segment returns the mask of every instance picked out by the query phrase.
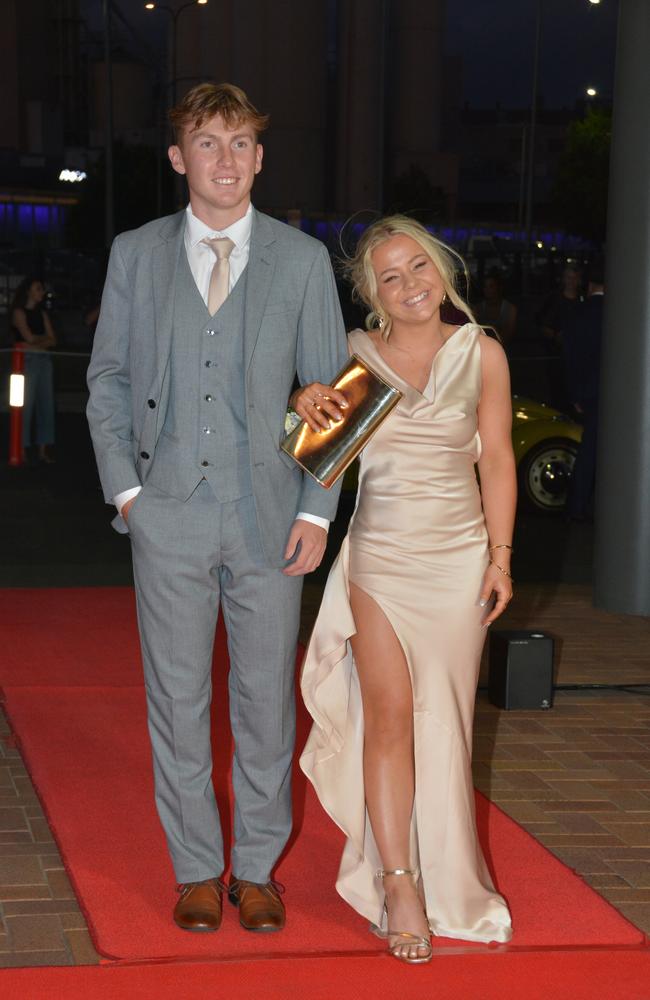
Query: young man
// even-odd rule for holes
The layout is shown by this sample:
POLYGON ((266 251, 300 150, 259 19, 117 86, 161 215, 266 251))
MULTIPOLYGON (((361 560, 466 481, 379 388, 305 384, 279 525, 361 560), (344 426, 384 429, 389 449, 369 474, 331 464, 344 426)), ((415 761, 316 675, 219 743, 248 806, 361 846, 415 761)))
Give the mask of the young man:
POLYGON ((264 154, 257 137, 268 123, 236 86, 204 84, 194 87, 171 113, 176 138, 168 153, 174 169, 188 179, 188 209, 119 236, 113 245, 88 377, 90 392, 88 416, 105 498, 118 507, 117 530, 130 531, 158 809, 181 890, 173 920, 184 930, 213 931, 221 926, 223 841, 211 778, 210 717, 212 650, 219 605, 228 631, 230 715, 235 744, 233 782, 235 797, 234 834, 229 892, 246 930, 271 931, 284 927, 284 908, 270 875, 291 829, 290 769, 294 739, 293 679, 302 576, 318 566, 324 551, 328 524, 336 509, 339 492, 323 490, 279 450, 288 398, 296 371, 301 382, 329 382, 346 359, 345 335, 329 259, 324 245, 254 210, 249 195, 264 154))

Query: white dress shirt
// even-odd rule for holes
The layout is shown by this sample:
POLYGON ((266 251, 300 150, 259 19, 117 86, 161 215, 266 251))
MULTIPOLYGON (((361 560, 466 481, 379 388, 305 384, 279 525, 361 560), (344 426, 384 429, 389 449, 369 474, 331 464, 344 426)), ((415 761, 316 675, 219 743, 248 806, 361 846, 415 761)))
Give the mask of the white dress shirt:
POLYGON ((205 238, 228 237, 235 244, 229 256, 229 292, 231 291, 248 263, 253 218, 252 213, 252 205, 249 205, 246 215, 222 231, 214 231, 193 214, 191 205, 187 205, 184 240, 189 266, 200 294, 207 306, 210 279, 216 258, 212 248, 202 242, 205 238))
MULTIPOLYGON (((202 298, 207 306, 210 279, 215 260, 215 255, 211 247, 201 242, 207 237, 228 237, 235 244, 229 258, 229 291, 231 291, 248 264, 253 217, 253 207, 250 203, 244 216, 222 231, 215 231, 194 215, 191 204, 187 204, 184 243, 190 269, 202 298)), ((126 502, 137 495, 143 487, 137 486, 123 491, 114 496, 114 501, 119 514, 126 502)), ((300 511, 295 518, 308 521, 328 530, 330 520, 300 511)))

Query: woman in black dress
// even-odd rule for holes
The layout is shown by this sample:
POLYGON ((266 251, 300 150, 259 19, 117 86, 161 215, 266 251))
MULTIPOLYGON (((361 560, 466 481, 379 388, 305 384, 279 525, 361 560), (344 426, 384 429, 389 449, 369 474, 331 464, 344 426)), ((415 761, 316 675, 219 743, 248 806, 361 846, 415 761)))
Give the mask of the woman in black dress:
POLYGON ((25 396, 23 410, 23 449, 35 444, 40 460, 49 463, 54 461, 48 450, 54 441, 54 403, 52 358, 47 355, 47 351, 56 345, 56 337, 50 320, 42 305, 45 294, 43 282, 38 277, 30 276, 24 279, 16 289, 11 310, 11 325, 15 343, 21 345, 25 353, 25 396))

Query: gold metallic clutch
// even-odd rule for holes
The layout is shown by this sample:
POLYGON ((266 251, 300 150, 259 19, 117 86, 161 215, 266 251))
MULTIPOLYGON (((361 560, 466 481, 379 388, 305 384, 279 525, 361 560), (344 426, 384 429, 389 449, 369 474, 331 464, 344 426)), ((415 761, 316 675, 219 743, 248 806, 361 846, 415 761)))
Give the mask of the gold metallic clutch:
POLYGON ((330 385, 344 393, 349 406, 343 412, 343 419, 337 422, 330 420, 330 428, 314 432, 305 421, 301 421, 282 441, 281 448, 321 485, 329 489, 358 455, 384 420, 402 397, 402 393, 374 371, 358 355, 353 355, 330 385))

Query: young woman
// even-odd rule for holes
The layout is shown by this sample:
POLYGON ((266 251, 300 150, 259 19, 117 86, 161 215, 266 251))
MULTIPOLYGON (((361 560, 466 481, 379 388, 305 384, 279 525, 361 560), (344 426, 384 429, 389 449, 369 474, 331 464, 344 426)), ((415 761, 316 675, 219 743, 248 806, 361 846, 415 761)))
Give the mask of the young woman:
POLYGON ((15 342, 23 345, 25 352, 25 395, 23 411, 23 449, 35 443, 41 461, 49 463, 53 460, 47 448, 54 443, 54 400, 52 359, 45 352, 56 345, 56 337, 49 317, 42 307, 45 291, 42 281, 35 277, 27 277, 17 287, 11 307, 11 324, 15 342))
MULTIPOLYGON (((511 406, 508 368, 502 347, 471 321, 459 327, 443 322, 440 306, 446 301, 472 319, 454 284, 454 262, 451 252, 410 219, 397 216, 375 222, 364 234, 349 268, 356 295, 370 308, 366 329, 350 333, 350 349, 403 392, 403 398, 365 448, 361 459, 358 501, 349 530, 328 581, 303 668, 301 691, 315 722, 300 762, 327 812, 348 836, 337 881, 338 892, 385 937, 395 958, 417 964, 431 959, 430 934, 476 941, 507 941, 512 933, 507 905, 494 888, 477 839, 471 769, 473 711, 480 657, 487 629, 512 599, 510 556, 516 497, 516 473, 510 438, 511 406)), ((299 389, 290 402, 314 428, 338 415, 337 394, 316 382, 299 389)))

